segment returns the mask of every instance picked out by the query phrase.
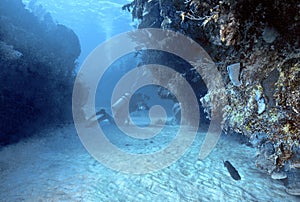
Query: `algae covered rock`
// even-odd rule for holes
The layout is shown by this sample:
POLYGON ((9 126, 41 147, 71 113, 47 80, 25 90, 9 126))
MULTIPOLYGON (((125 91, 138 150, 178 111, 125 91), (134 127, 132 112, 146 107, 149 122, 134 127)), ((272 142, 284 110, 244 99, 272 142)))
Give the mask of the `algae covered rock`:
MULTIPOLYGON (((149 27, 156 22, 168 18, 170 23, 163 29, 170 29, 187 35, 200 44, 209 54, 216 63, 225 83, 226 91, 224 98, 228 97, 228 104, 224 108, 225 116, 223 118, 224 128, 228 133, 234 131, 242 134, 252 139, 253 145, 258 147, 259 154, 257 160, 257 166, 271 175, 274 171, 282 170, 285 166, 295 164, 297 160, 293 160, 297 154, 293 148, 300 146, 300 104, 299 100, 300 94, 300 74, 299 70, 300 64, 299 41, 300 26, 299 4, 296 0, 288 1, 260 1, 244 0, 232 1, 228 0, 222 1, 175 1, 167 0, 165 1, 151 1, 151 5, 157 5, 160 15, 144 15, 141 21, 141 26, 145 21, 149 27)), ((206 95, 202 95, 200 100, 208 118, 211 117, 212 100, 214 92, 208 92, 206 95)), ((147 8, 148 2, 143 1, 143 6, 147 8)), ((293 168, 288 167, 283 172, 287 172, 293 168)))

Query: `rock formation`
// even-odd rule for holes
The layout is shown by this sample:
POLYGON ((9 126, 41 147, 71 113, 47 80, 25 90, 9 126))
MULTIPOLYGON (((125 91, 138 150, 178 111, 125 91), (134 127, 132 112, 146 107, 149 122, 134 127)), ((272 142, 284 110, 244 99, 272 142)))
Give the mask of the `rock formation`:
POLYGON ((50 15, 46 13, 42 19, 37 17, 23 7, 22 0, 2 0, 0 3, 0 61, 1 65, 0 74, 0 115, 1 119, 0 124, 0 145, 12 143, 24 137, 29 135, 48 124, 60 123, 63 121, 71 121, 72 116, 71 111, 71 99, 73 83, 75 76, 74 69, 76 65, 76 59, 80 53, 80 49, 79 40, 72 30, 62 25, 54 23, 50 15))
MULTIPOLYGON (((133 13, 133 17, 140 20, 139 29, 148 27, 169 29, 183 33, 195 40, 207 51, 217 65, 219 70, 222 74, 226 89, 226 95, 229 100, 228 104, 225 108, 224 129, 228 133, 234 131, 250 138, 253 144, 258 148, 259 152, 256 163, 257 167, 273 176, 288 176, 290 181, 287 192, 292 194, 299 195, 299 178, 294 179, 290 176, 299 176, 300 148, 300 60, 299 41, 300 26, 299 1, 275 0, 271 1, 241 0, 236 1, 226 0, 222 1, 216 0, 189 0, 185 1, 173 0, 164 0, 148 1, 136 0, 126 6, 138 12, 133 13), (228 74, 228 66, 233 64, 240 64, 239 72, 235 76, 228 74)), ((201 100, 206 102, 202 105, 209 112, 210 100, 215 92, 209 92, 201 100)))

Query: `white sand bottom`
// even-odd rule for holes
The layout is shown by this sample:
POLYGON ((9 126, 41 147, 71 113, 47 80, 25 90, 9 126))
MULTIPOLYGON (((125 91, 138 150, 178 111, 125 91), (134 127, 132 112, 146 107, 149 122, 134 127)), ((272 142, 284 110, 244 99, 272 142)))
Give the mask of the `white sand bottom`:
POLYGON ((92 158, 82 145, 77 135, 73 125, 68 125, 61 128, 43 130, 43 135, 38 138, 32 138, 22 142, 2 148, 0 152, 0 201, 107 201, 111 202, 116 201, 162 201, 179 202, 214 201, 286 201, 300 201, 297 197, 291 196, 286 193, 282 182, 273 179, 257 170, 254 164, 255 160, 255 149, 242 145, 228 137, 222 136, 213 152, 203 161, 197 160, 198 154, 204 135, 198 135, 187 153, 175 163, 165 169, 145 175, 135 175, 125 174, 111 170, 102 165, 92 158), (240 173, 242 180, 236 181, 232 179, 223 164, 222 160, 229 160, 240 173))

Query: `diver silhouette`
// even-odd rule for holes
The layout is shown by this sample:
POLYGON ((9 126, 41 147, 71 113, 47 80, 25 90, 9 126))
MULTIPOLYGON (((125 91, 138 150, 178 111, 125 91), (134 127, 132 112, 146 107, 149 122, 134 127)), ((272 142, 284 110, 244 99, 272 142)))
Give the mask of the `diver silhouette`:
POLYGON ((128 125, 130 124, 129 111, 129 103, 131 94, 127 92, 112 105, 113 115, 115 122, 120 125, 128 125))
POLYGON ((86 126, 89 127, 97 122, 101 122, 105 120, 108 120, 110 123, 120 125, 129 125, 130 123, 129 112, 128 108, 131 93, 126 93, 118 99, 112 106, 113 114, 113 116, 106 112, 104 108, 102 108, 94 115, 87 120, 91 122, 86 126))

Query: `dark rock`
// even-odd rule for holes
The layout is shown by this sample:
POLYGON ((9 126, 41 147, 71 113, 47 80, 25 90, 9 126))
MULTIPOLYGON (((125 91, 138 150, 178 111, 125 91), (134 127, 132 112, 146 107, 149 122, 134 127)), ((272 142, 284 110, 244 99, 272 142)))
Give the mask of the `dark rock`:
POLYGON ((146 13, 143 17, 143 19, 139 25, 138 27, 141 28, 160 28, 161 24, 163 20, 163 18, 160 14, 160 12, 159 3, 156 1, 152 1, 147 4, 147 5, 144 12, 146 13))
POLYGON ((229 161, 225 161, 224 164, 224 165, 227 169, 233 179, 237 180, 241 180, 241 178, 238 172, 235 168, 229 161))
POLYGON ((264 29, 262 34, 263 36, 264 41, 268 43, 273 43, 278 36, 279 34, 278 32, 274 27, 266 26, 264 29))
POLYGON ((80 46, 78 38, 72 30, 62 25, 55 24, 49 14, 45 13, 44 17, 42 20, 34 15, 24 8, 21 0, 1 0, 0 5, 0 61, 1 65, 0 74, 0 113, 1 120, 0 125, 0 145, 12 143, 33 134, 38 130, 49 124, 68 122, 72 120, 72 113, 71 103, 73 82, 75 78, 74 69, 76 66, 76 60, 80 53, 80 46))
POLYGON ((278 80, 279 76, 279 72, 276 67, 274 70, 269 73, 268 77, 263 80, 262 81, 263 92, 264 94, 267 98, 267 102, 269 107, 275 107, 275 101, 274 94, 276 89, 276 85, 275 85, 278 80))

